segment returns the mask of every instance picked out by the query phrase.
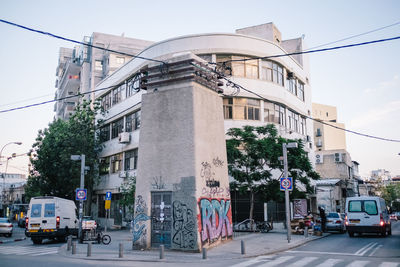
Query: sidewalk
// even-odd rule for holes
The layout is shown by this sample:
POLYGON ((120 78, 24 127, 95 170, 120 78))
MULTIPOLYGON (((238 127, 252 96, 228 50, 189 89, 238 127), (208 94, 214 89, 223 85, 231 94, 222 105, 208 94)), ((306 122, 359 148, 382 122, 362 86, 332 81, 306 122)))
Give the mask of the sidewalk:
MULTIPOLYGON (((67 244, 63 245, 59 250, 59 254, 69 257, 91 260, 124 261, 169 262, 189 263, 202 261, 202 253, 194 253, 165 249, 164 254, 164 259, 160 259, 160 253, 159 249, 143 250, 132 250, 132 236, 130 230, 113 230, 106 233, 111 236, 112 242, 108 245, 98 244, 96 243, 92 245, 92 251, 91 256, 87 257, 87 244, 76 244, 76 254, 72 254, 72 250, 67 251, 67 244), (119 244, 123 243, 123 257, 119 259, 119 244)), ((287 233, 285 229, 275 229, 267 233, 255 233, 245 234, 241 233, 232 240, 213 248, 207 249, 207 259, 215 261, 230 259, 236 259, 252 257, 263 255, 271 254, 297 247, 303 244, 330 235, 325 233, 321 236, 317 236, 291 235, 291 243, 287 242, 287 233), (245 254, 241 255, 241 239, 245 244, 245 254)))

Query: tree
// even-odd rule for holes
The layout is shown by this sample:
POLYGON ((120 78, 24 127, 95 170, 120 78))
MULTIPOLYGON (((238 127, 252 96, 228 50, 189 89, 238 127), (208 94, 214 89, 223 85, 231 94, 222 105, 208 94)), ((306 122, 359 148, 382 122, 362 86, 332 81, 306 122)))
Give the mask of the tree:
POLYGON ((26 188, 26 195, 29 200, 32 197, 40 195, 44 196, 47 195, 60 197, 73 200, 75 195, 75 189, 80 187, 80 162, 71 161, 71 155, 85 154, 85 165, 90 168, 85 175, 85 186, 88 190, 88 198, 90 201, 94 183, 95 183, 98 177, 97 165, 98 155, 102 148, 100 141, 96 132, 102 121, 95 123, 95 116, 100 110, 99 103, 95 102, 91 108, 91 102, 84 100, 81 104, 77 106, 74 113, 68 121, 56 120, 49 124, 49 127, 43 130, 39 130, 37 138, 30 152, 31 169, 26 188))
POLYGON ((399 202, 398 202, 400 199, 400 184, 389 184, 389 185, 381 187, 380 189, 382 198, 385 199, 386 204, 390 207, 391 211, 399 211, 399 202))
POLYGON ((118 203, 124 207, 124 208, 127 207, 128 209, 129 214, 133 215, 134 209, 135 196, 136 184, 136 177, 134 176, 128 176, 125 182, 120 186, 121 198, 118 203))
POLYGON ((282 143, 298 142, 298 148, 291 149, 288 153, 288 171, 289 177, 293 177, 294 188, 291 197, 296 198, 304 197, 307 192, 312 192, 312 188, 310 184, 310 179, 319 179, 319 175, 313 170, 301 140, 292 140, 279 137, 276 127, 272 124, 260 127, 246 126, 242 128, 232 128, 228 130, 227 134, 229 138, 226 142, 227 147, 228 167, 229 174, 233 177, 235 181, 231 183, 232 189, 237 189, 241 191, 248 191, 250 195, 250 205, 249 218, 253 220, 254 201, 254 197, 257 192, 262 192, 266 197, 265 201, 272 200, 282 202, 284 198, 284 194, 279 190, 279 181, 274 177, 273 172, 280 172, 283 177, 283 166, 280 159, 283 153, 282 150, 282 143), (306 192, 298 189, 296 185, 296 180, 305 186, 306 192))

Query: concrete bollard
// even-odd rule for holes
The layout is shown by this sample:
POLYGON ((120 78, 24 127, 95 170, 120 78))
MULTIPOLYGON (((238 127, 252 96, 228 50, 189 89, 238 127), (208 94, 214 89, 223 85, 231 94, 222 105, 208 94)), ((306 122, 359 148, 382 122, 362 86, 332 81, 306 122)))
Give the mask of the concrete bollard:
POLYGON ((123 243, 119 243, 119 258, 123 258, 123 249, 124 251, 123 247, 123 243))
POLYGON ((245 248, 245 244, 244 240, 241 240, 241 253, 242 255, 246 254, 245 248))
POLYGON ((207 259, 207 249, 206 248, 202 248, 202 259, 207 259))
POLYGON ((70 251, 71 250, 72 242, 72 236, 68 236, 67 243, 67 251, 70 251))
POLYGON ((160 253, 159 257, 160 259, 164 259, 164 245, 160 245, 159 247, 160 249, 160 253))
POLYGON ((304 237, 307 238, 308 236, 308 227, 305 227, 304 230, 304 237))
POLYGON ((73 255, 76 254, 76 241, 72 242, 72 253, 73 255))
POLYGON ((92 243, 90 242, 86 245, 88 245, 87 248, 87 257, 91 256, 92 252, 92 243))

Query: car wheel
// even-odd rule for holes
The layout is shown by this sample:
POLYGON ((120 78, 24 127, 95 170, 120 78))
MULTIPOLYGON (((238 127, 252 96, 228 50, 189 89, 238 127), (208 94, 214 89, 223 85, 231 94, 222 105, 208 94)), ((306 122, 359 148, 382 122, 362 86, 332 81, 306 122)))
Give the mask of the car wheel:
POLYGON ((384 229, 382 233, 381 231, 381 236, 384 237, 386 237, 387 233, 386 229, 384 229))
POLYGON ((41 244, 42 243, 42 239, 40 238, 32 238, 32 242, 35 244, 41 244))
POLYGON ((11 237, 12 235, 12 233, 8 233, 7 236, 7 237, 11 237))

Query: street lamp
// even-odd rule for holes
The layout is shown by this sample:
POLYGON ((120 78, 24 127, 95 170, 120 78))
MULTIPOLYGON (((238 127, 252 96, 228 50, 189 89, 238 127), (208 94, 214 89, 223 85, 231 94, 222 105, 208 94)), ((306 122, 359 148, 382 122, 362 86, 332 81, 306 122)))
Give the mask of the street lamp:
MULTIPOLYGON (((81 162, 81 168, 80 185, 80 189, 84 189, 84 181, 85 163, 85 155, 83 154, 81 155, 71 155, 71 160, 76 161, 80 160, 81 162)), ((83 210, 83 201, 81 198, 79 201, 79 229, 78 236, 79 240, 82 240, 82 228, 83 210)))
MULTIPOLYGON (((291 237, 291 232, 290 215, 289 196, 289 191, 287 187, 285 189, 285 203, 286 219, 287 237, 288 243, 290 243, 291 237)), ((287 149, 290 148, 297 148, 298 146, 299 145, 295 142, 290 142, 292 143, 283 143, 282 146, 283 151, 284 171, 284 178, 288 178, 288 170, 287 153, 287 149)))
MULTIPOLYGON (((8 162, 8 160, 11 158, 7 158, 6 169, 4 174, 3 172, 3 187, 2 202, 2 206, 4 214, 5 214, 5 209, 4 211, 5 203, 5 199, 4 201, 5 193, 5 173, 7 172, 8 162)), ((21 142, 12 142, 5 144, 0 151, 0 161, 2 157, 2 153, 5 147, 11 144, 21 145, 23 143, 21 142)), ((16 154, 14 153, 13 152, 12 157, 15 157, 16 154)))

